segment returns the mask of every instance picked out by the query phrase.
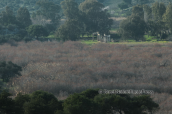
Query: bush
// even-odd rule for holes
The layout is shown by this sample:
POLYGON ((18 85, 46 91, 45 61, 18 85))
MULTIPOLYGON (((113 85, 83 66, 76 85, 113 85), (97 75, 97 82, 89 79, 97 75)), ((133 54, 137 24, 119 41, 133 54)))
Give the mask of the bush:
POLYGON ((3 62, 0 62, 0 73, 1 77, 0 78, 2 78, 4 82, 8 82, 10 78, 17 76, 21 76, 20 71, 22 71, 22 67, 19 66, 15 64, 10 61, 7 63, 5 61, 1 61, 3 62))

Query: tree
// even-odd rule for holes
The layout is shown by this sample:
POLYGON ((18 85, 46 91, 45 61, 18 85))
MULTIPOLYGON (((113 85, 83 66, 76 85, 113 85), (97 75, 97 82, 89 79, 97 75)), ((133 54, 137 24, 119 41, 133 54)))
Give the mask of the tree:
POLYGON ((15 112, 15 102, 11 99, 13 98, 8 98, 12 95, 8 92, 9 91, 3 90, 4 91, 0 93, 0 113, 3 114, 14 114, 15 112))
POLYGON ((25 28, 31 25, 32 23, 30 18, 30 14, 27 8, 26 7, 22 7, 18 9, 16 18, 21 24, 22 28, 25 28))
POLYGON ((19 66, 15 64, 10 61, 7 63, 4 61, 2 62, 0 62, 0 78, 2 78, 4 82, 8 82, 10 78, 17 76, 21 76, 20 71, 22 71, 22 67, 19 66))
POLYGON ((67 20, 64 24, 60 26, 56 32, 56 37, 58 37, 64 41, 70 40, 75 41, 80 38, 81 30, 79 24, 77 20, 67 20))
POLYGON ((34 92, 30 95, 30 100, 29 102, 25 102, 24 105, 24 114, 54 114, 56 111, 57 109, 58 111, 60 106, 58 101, 54 95, 50 93, 39 90, 34 92))
POLYGON ((22 95, 22 93, 18 93, 14 100, 15 102, 15 109, 17 114, 24 114, 24 111, 23 106, 25 102, 29 102, 30 100, 30 96, 28 94, 22 95))
POLYGON ((137 6, 133 6, 132 11, 132 15, 135 15, 140 16, 141 19, 144 19, 144 15, 143 6, 139 5, 135 5, 137 6))
POLYGON ((67 20, 74 19, 78 19, 80 16, 79 17, 80 13, 78 8, 78 4, 73 0, 65 0, 61 2, 61 7, 62 5, 63 12, 67 19, 67 20))
MULTIPOLYGON (((130 110, 129 105, 130 107, 129 101, 130 103, 129 99, 128 99, 124 97, 122 97, 118 95, 107 95, 99 94, 101 95, 97 95, 94 99, 94 103, 95 101, 100 107, 102 114, 108 113, 112 113, 113 109, 115 112, 121 113, 119 114, 122 114, 123 110, 124 112, 130 110)), ((128 114, 130 113, 126 113, 124 114, 128 114)))
POLYGON ((155 2, 152 6, 152 12, 154 16, 154 20, 157 21, 161 21, 162 19, 162 17, 166 10, 166 8, 164 4, 164 3, 155 2))
POLYGON ((0 21, 1 24, 5 26, 7 26, 9 24, 16 24, 17 22, 16 23, 16 18, 14 14, 13 15, 13 11, 9 8, 11 7, 7 6, 5 7, 5 11, 2 11, 0 15, 1 16, 0 21))
POLYGON ((159 109, 159 105, 152 100, 149 95, 142 95, 140 96, 136 96, 132 98, 131 105, 130 106, 132 107, 131 110, 132 108, 131 113, 134 114, 139 114, 137 113, 141 114, 145 114, 143 112, 149 111, 147 112, 152 113, 153 113, 159 109))
POLYGON ((102 94, 98 95, 94 98, 94 102, 98 104, 99 104, 101 112, 104 114, 107 113, 112 113, 112 111, 118 112, 120 114, 148 114, 144 112, 148 112, 151 113, 157 111, 159 109, 159 105, 154 102, 153 101, 150 97, 151 96, 146 95, 136 96, 132 98, 128 95, 113 95, 115 94, 109 95, 102 94))
POLYGON ((36 4, 41 7, 41 9, 37 11, 37 15, 42 15, 46 18, 44 19, 50 20, 50 25, 54 25, 51 27, 53 27, 53 31, 56 30, 57 27, 59 23, 60 19, 61 18, 59 14, 60 10, 60 6, 59 5, 54 3, 51 1, 43 0, 39 0, 36 4))
POLYGON ((80 38, 80 33, 81 35, 84 30, 84 25, 85 27, 84 22, 85 18, 84 14, 80 11, 79 12, 78 5, 74 0, 63 0, 65 1, 61 2, 62 7, 64 15, 65 15, 67 19, 66 20, 65 24, 63 25, 59 28, 57 33, 59 37, 63 39, 63 41, 68 40, 73 40, 73 41, 80 38), (74 27, 77 30, 73 30, 74 27))
POLYGON ((76 93, 72 95, 71 95, 65 100, 63 104, 64 108, 64 113, 69 114, 82 114, 80 113, 85 114, 98 114, 96 113, 98 110, 98 108, 96 104, 91 100, 83 96, 76 93))
POLYGON ((84 2, 79 5, 79 10, 83 12, 85 16, 86 19, 85 19, 86 31, 87 32, 90 34, 92 34, 94 32, 98 32, 102 35, 104 34, 108 34, 110 29, 113 22, 112 18, 111 20, 110 18, 110 14, 106 11, 108 10, 103 9, 104 7, 104 5, 100 3, 95 0, 85 0, 84 2))
POLYGON ((84 91, 79 94, 82 95, 87 98, 91 99, 95 99, 93 98, 99 94, 98 91, 98 89, 88 89, 84 91))
POLYGON ((163 20, 166 24, 166 25, 170 30, 171 32, 172 28, 172 4, 170 3, 167 7, 165 14, 163 16, 163 20))
POLYGON ((145 22, 147 22, 152 19, 152 10, 150 6, 149 5, 145 5, 143 6, 144 12, 144 18, 145 22))
POLYGON ((136 15, 133 15, 127 18, 127 19, 122 21, 120 24, 120 33, 124 39, 129 39, 127 38, 133 39, 137 41, 140 41, 138 40, 142 39, 147 27, 145 22, 142 18, 141 20, 141 17, 136 15))
POLYGON ((36 36, 36 38, 40 37, 41 36, 48 36, 49 35, 46 29, 41 25, 30 25, 27 29, 28 34, 32 36, 36 36))

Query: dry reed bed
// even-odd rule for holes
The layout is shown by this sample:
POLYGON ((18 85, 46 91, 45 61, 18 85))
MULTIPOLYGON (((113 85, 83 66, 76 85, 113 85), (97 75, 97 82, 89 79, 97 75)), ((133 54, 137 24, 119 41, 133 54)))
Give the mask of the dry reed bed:
MULTIPOLYGON (((163 92, 161 93, 172 94, 172 63, 172 43, 164 44, 167 46, 163 47, 159 44, 154 44, 150 47, 149 43, 149 47, 145 45, 137 45, 130 47, 126 45, 116 44, 107 44, 101 43, 90 46, 76 42, 69 41, 64 43, 56 42, 44 42, 34 41, 29 43, 19 42, 17 47, 13 47, 8 44, 0 45, 0 60, 10 61, 23 67, 22 75, 21 77, 12 79, 9 85, 13 85, 13 90, 10 91, 14 94, 19 92, 28 93, 41 89, 50 92, 54 94, 60 98, 66 98, 70 94, 76 92, 80 92, 84 90, 89 88, 114 89, 145 89, 152 90, 157 93, 156 97, 153 95, 155 99, 160 97, 158 93, 163 92)), ((169 111, 172 106, 171 104, 164 104, 161 100, 161 105, 164 106, 168 105, 165 109, 169 111)), ((169 100, 171 97, 169 94, 169 100)))

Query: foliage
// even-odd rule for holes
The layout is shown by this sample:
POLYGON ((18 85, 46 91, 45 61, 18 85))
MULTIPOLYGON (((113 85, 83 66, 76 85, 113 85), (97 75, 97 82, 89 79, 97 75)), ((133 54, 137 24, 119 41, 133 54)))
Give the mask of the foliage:
POLYGON ((79 17, 79 13, 78 4, 73 0, 63 0, 65 1, 61 2, 61 4, 63 11, 64 14, 68 20, 73 19, 78 19, 79 17))
POLYGON ((132 38, 137 41, 141 39, 142 39, 143 36, 145 32, 147 27, 146 24, 143 19, 140 18, 142 17, 135 15, 128 17, 127 19, 122 21, 120 24, 120 31, 119 31, 122 36, 124 39, 127 38, 132 38))
POLYGON ((166 24, 167 27, 171 30, 172 30, 172 4, 169 4, 167 7, 165 14, 163 16, 163 20, 166 24))
POLYGON ((75 41, 80 38, 81 29, 78 27, 81 27, 77 25, 81 24, 76 20, 69 20, 64 23, 66 24, 64 24, 58 28, 57 32, 56 33, 56 37, 58 37, 64 41, 71 40, 71 41, 75 41))
POLYGON ((132 11, 132 15, 134 15, 138 16, 142 19, 144 19, 144 15, 143 6, 139 5, 135 5, 137 6, 133 6, 132 11))
POLYGON ((152 19, 152 8, 148 5, 143 5, 143 8, 145 13, 144 18, 145 22, 147 22, 152 19))
POLYGON ((1 80, 2 78, 4 82, 8 82, 10 78, 17 76, 21 76, 20 71, 22 71, 22 68, 19 66, 15 64, 10 61, 7 63, 5 61, 1 61, 3 62, 0 62, 0 70, 1 80))
POLYGON ((22 95, 22 93, 18 93, 14 100, 15 101, 15 105, 16 113, 19 114, 24 114, 24 111, 23 106, 25 102, 29 102, 30 100, 30 96, 28 94, 22 95))
POLYGON ((84 91, 79 94, 82 95, 87 98, 90 99, 95 99, 93 98, 99 94, 98 91, 98 89, 88 89, 84 91))
POLYGON ((154 16, 154 20, 157 21, 161 21, 162 19, 162 17, 166 10, 166 7, 164 3, 155 2, 152 6, 152 12, 154 16))
POLYGON ((42 15, 44 17, 46 18, 44 19, 51 20, 50 24, 47 25, 52 27, 50 28, 52 29, 48 29, 50 34, 51 31, 57 30, 56 29, 59 23, 60 19, 61 18, 59 12, 60 14, 60 7, 59 5, 54 3, 55 2, 49 1, 40 0, 36 3, 39 7, 40 5, 40 10, 39 10, 35 13, 38 15, 42 15))
POLYGON ((63 40, 63 41, 70 40, 74 41, 80 38, 80 35, 83 30, 83 23, 84 25, 82 18, 83 20, 82 15, 78 8, 78 4, 73 0, 63 0, 65 1, 61 2, 62 7, 64 15, 65 15, 67 19, 65 23, 59 27, 59 28, 56 32, 56 36, 63 40))
POLYGON ((28 34, 32 36, 36 36, 36 38, 40 37, 41 36, 48 36, 48 32, 47 31, 43 26, 39 25, 30 25, 27 29, 28 34))
POLYGON ((11 11, 10 7, 6 6, 5 11, 2 11, 0 15, 1 16, 0 21, 1 25, 3 25, 7 26, 9 24, 16 24, 16 19, 15 14, 14 16, 12 9, 11 11))
POLYGON ((2 113, 7 114, 13 114, 15 111, 15 102, 12 100, 13 99, 8 97, 12 95, 8 92, 9 91, 3 90, 4 91, 0 93, 0 113, 4 114, 2 113))
POLYGON ((110 14, 106 11, 108 10, 103 9, 104 7, 104 5, 100 3, 95 0, 85 0, 84 2, 79 5, 79 10, 84 13, 86 19, 85 19, 86 31, 87 32, 90 34, 92 34, 94 32, 98 32, 103 35, 104 34, 109 34, 109 31, 113 22, 113 20, 112 19, 108 19, 110 18, 110 14))
POLYGON ((27 8, 25 7, 20 7, 17 12, 17 17, 16 15, 17 22, 18 20, 21 24, 21 28, 25 28, 31 25, 33 23, 31 21, 29 12, 27 8))
POLYGON ((94 100, 97 103, 101 106, 101 112, 106 113, 112 113, 112 110, 114 110, 114 111, 119 113, 122 114, 123 111, 126 114, 145 114, 145 111, 151 112, 155 111, 159 109, 159 105, 152 101, 153 100, 149 97, 151 96, 145 95, 139 96, 131 98, 129 95, 99 95, 95 97, 94 100))
POLYGON ((69 114, 82 114, 80 113, 86 114, 91 114, 89 113, 94 114, 96 113, 98 108, 96 107, 97 105, 91 100, 81 95, 77 94, 74 94, 70 96, 64 101, 63 105, 64 109, 64 113, 69 114))
POLYGON ((25 102, 24 107, 24 112, 25 110, 24 114, 54 114, 55 111, 58 110, 59 105, 58 101, 53 94, 50 94, 50 93, 39 90, 34 92, 33 92, 30 97, 31 98, 29 102, 25 102))
POLYGON ((128 5, 125 3, 122 3, 118 4, 118 7, 123 10, 124 9, 128 8, 128 5))

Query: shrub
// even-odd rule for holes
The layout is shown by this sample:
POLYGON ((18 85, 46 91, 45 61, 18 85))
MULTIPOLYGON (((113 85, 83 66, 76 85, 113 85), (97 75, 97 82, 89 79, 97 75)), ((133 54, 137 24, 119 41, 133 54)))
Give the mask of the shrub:
POLYGON ((0 70, 1 80, 2 78, 4 82, 8 82, 10 78, 17 76, 21 76, 20 71, 22 71, 22 68, 19 66, 15 64, 10 61, 7 63, 5 61, 1 61, 3 62, 0 62, 0 70))

